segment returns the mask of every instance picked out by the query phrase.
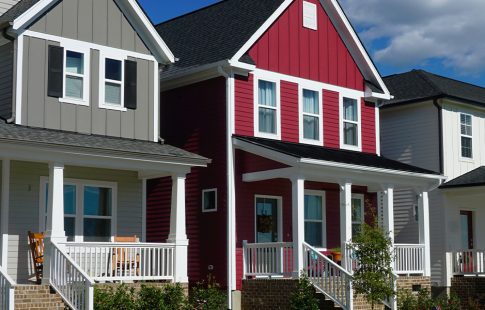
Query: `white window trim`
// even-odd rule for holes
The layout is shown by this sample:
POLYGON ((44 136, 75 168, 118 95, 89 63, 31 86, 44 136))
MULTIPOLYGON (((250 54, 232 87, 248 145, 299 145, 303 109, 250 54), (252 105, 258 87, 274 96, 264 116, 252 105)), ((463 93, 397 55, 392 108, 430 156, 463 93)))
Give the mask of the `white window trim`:
POLYGON ((321 251, 326 251, 327 249, 327 234, 326 229, 327 231, 326 214, 326 192, 324 191, 310 190, 305 190, 305 195, 318 196, 322 198, 322 219, 321 221, 309 220, 304 219, 304 223, 309 222, 313 222, 322 223, 322 247, 317 249, 321 251))
POLYGON ((218 206, 217 188, 214 188, 210 189, 206 189, 202 191, 202 204, 201 202, 202 208, 202 212, 205 213, 210 213, 217 212, 218 206), (205 193, 209 193, 210 192, 215 192, 215 208, 213 209, 205 209, 204 206, 204 197, 205 193))
POLYGON ((356 97, 354 94, 346 92, 341 92, 339 96, 339 126, 340 148, 346 150, 358 151, 361 152, 362 150, 362 119, 361 108, 362 102, 361 104, 362 98, 360 97, 356 97), (356 122, 344 120, 343 114, 343 106, 344 98, 353 99, 357 101, 357 111, 358 121, 356 122), (344 126, 344 122, 357 123, 357 136, 358 142, 357 146, 345 144, 344 141, 344 131, 343 133, 344 126))
POLYGON ((126 112, 127 110, 125 107, 124 97, 125 67, 125 62, 128 58, 128 53, 114 53, 106 51, 101 50, 99 54, 99 69, 100 73, 99 80, 100 81, 99 88, 99 108, 112 110, 126 112), (105 65, 106 59, 111 59, 121 61, 122 70, 121 75, 121 81, 117 81, 111 80, 105 78, 105 65), (108 103, 105 102, 105 82, 119 84, 121 85, 121 104, 119 105, 108 103))
POLYGON ((459 155, 460 161, 470 162, 473 163, 474 161, 474 153, 475 149, 474 142, 474 136, 475 130, 473 124, 474 124, 473 115, 469 113, 464 112, 460 112, 458 117, 459 127, 458 126, 459 134, 459 155), (461 117, 462 115, 469 116, 471 120, 471 124, 472 134, 471 136, 463 134, 462 135, 461 129, 461 125, 462 125, 461 121, 461 117), (461 139, 463 137, 472 139, 471 140, 472 152, 471 157, 464 157, 462 153, 462 147, 463 147, 461 139))
POLYGON ((282 196, 278 196, 262 195, 257 194, 254 198, 254 202, 253 207, 254 205, 254 242, 257 243, 257 211, 256 207, 257 199, 260 198, 273 199, 277 200, 277 209, 278 215, 277 213, 278 229, 278 238, 277 242, 282 242, 283 240, 283 216, 282 212, 283 200, 282 196))
MULTIPOLYGON (((74 242, 83 242, 84 238, 84 218, 97 219, 111 219, 111 240, 113 241, 115 236, 117 235, 117 183, 111 182, 93 180, 73 179, 64 179, 64 185, 72 185, 76 186, 76 208, 75 233, 74 242), (110 188, 112 189, 112 216, 84 216, 84 187, 88 186, 110 188)), ((45 231, 46 227, 46 220, 47 214, 45 213, 46 185, 48 184, 49 178, 44 176, 40 178, 40 191, 39 195, 40 199, 39 208, 39 231, 45 231)), ((66 217, 73 217, 69 215, 66 217)))
POLYGON ((281 104, 280 84, 280 80, 273 77, 268 76, 264 75, 254 75, 254 133, 255 137, 257 137, 281 140, 281 104), (277 125, 275 134, 260 132, 259 129, 259 80, 275 83, 276 85, 276 119, 277 125))
POLYGON ((308 29, 317 30, 318 28, 318 18, 317 5, 313 3, 307 1, 303 1, 302 12, 302 17, 303 27, 308 29), (315 15, 310 17, 314 17, 314 20, 310 21, 306 21, 306 14, 305 14, 307 10, 311 10, 312 16, 313 14, 315 15))
POLYGON ((359 199, 361 202, 361 211, 362 217, 361 221, 354 221, 352 218, 351 221, 351 229, 354 224, 361 224, 361 225, 365 224, 365 202, 364 195, 362 194, 352 194, 351 198, 354 199, 359 199))
POLYGON ((59 98, 59 102, 64 103, 86 106, 89 106, 90 94, 91 89, 90 84, 90 71, 91 59, 90 55, 91 51, 89 47, 82 43, 78 43, 70 41, 61 41, 60 46, 64 48, 63 71, 63 96, 59 98), (66 96, 66 79, 67 75, 72 76, 79 77, 83 77, 83 99, 72 98, 66 96), (66 67, 67 61, 67 52, 69 51, 79 53, 83 55, 83 70, 84 74, 80 75, 79 74, 67 73, 66 67))
POLYGON ((324 144, 323 133, 324 135, 323 124, 323 98, 322 89, 310 84, 299 84, 299 139, 300 143, 310 144, 314 145, 323 146, 324 144), (319 118, 319 140, 308 139, 304 138, 304 123, 303 121, 304 115, 307 115, 319 118), (307 90, 317 92, 319 100, 318 104, 319 108, 319 114, 314 114, 303 112, 303 90, 307 90))

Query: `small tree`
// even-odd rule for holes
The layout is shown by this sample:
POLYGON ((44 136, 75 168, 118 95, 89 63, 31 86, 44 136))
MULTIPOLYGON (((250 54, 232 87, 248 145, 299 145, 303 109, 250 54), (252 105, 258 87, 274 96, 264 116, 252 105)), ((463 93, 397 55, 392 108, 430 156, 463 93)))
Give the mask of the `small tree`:
POLYGON ((303 272, 300 278, 295 291, 292 295, 290 301, 291 309, 300 310, 319 310, 319 305, 318 307, 319 302, 315 295, 315 289, 306 276, 303 272))
POLYGON ((393 259, 393 254, 391 250, 391 240, 385 232, 376 223, 374 212, 372 215, 372 225, 364 224, 361 230, 352 240, 348 245, 353 254, 353 258, 357 260, 358 263, 353 276, 353 286, 355 294, 362 294, 371 305, 372 309, 379 303, 384 300, 394 297, 396 293, 393 286, 394 277, 391 266, 393 259))

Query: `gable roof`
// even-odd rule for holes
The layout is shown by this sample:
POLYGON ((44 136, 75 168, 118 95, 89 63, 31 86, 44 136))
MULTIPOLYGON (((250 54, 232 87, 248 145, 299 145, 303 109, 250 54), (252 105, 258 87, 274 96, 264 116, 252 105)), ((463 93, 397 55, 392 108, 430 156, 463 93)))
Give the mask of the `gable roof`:
POLYGON ((384 80, 394 98, 387 102, 383 103, 382 108, 439 98, 445 98, 456 99, 480 106, 485 108, 485 88, 453 79, 438 75, 422 70, 413 70, 409 72, 384 77, 384 80))
MULTIPOLYGON (((251 47, 269 28, 277 18, 296 0, 223 0, 212 5, 162 23, 156 26, 157 31, 167 40, 179 61, 166 68, 162 74, 162 78, 177 73, 182 73, 191 69, 217 63, 222 61, 241 62, 249 64, 255 64, 247 53, 251 47)), ((373 87, 369 88, 377 93, 384 94, 385 99, 391 98, 387 88, 349 20, 336 0, 320 0, 321 6, 325 10, 365 78, 373 87)))
POLYGON ((444 189, 449 188, 472 187, 481 186, 485 186, 485 165, 478 168, 456 178, 443 184, 440 188, 444 189))
MULTIPOLYGON (((136 0, 113 0, 118 5, 144 42, 160 63, 171 63, 175 61, 174 55, 160 36, 136 0)), ((14 33, 21 33, 29 25, 61 0, 21 0, 0 17, 0 25, 7 23, 10 24, 14 33)))

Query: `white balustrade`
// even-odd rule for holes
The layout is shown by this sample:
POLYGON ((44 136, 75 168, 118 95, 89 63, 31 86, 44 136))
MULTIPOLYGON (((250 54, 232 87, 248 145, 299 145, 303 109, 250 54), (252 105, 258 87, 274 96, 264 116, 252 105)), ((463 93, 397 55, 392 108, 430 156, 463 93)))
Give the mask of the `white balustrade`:
POLYGON ((107 242, 97 243, 93 242, 77 243, 68 242, 64 244, 66 253, 95 281, 115 281, 174 280, 174 251, 175 245, 170 243, 113 243, 107 242))
POLYGON ((425 244, 395 244, 395 269, 394 271, 398 274, 424 274, 425 254, 425 244))
POLYGON ((289 242, 269 243, 262 243, 250 244, 243 242, 244 277, 265 277, 280 276, 291 277, 293 270, 293 243, 289 242))
POLYGON ((0 309, 11 310, 15 309, 14 308, 14 289, 16 284, 15 283, 8 275, 6 271, 0 266, 0 309))
POLYGON ((352 292, 352 274, 324 255, 306 243, 303 243, 304 272, 315 288, 319 290, 344 309, 353 309, 352 292))
POLYGON ((94 282, 81 268, 78 264, 55 243, 51 243, 51 253, 50 262, 51 266, 50 271, 50 285, 58 292, 69 307, 75 310, 92 310, 94 302, 94 282))
POLYGON ((485 250, 464 250, 462 251, 455 251, 448 253, 448 257, 450 256, 451 261, 452 275, 474 275, 485 274, 485 250))

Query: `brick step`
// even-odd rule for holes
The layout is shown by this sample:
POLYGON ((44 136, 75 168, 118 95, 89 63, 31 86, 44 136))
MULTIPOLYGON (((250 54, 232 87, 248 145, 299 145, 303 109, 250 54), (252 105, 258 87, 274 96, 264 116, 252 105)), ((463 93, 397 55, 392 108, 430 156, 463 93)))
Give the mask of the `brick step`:
POLYGON ((58 310, 62 310, 67 309, 61 297, 55 291, 51 289, 49 285, 18 285, 15 289, 15 309, 43 310, 51 310, 49 309, 58 310))

